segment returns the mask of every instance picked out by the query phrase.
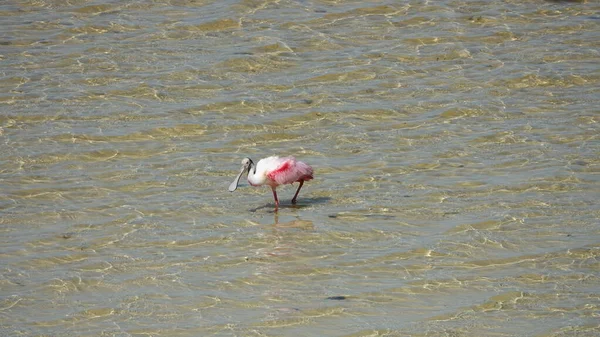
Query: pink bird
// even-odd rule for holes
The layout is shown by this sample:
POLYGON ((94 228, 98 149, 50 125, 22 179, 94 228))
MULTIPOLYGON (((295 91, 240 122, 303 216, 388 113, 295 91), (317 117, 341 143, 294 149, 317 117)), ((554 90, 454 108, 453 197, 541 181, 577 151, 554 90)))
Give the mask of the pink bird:
POLYGON ((276 191, 277 186, 285 184, 292 184, 297 181, 300 184, 291 202, 295 204, 299 192, 305 181, 313 180, 313 171, 312 167, 305 163, 297 160, 292 156, 281 158, 276 156, 272 156, 259 160, 256 165, 249 157, 242 160, 242 166, 241 171, 229 187, 229 191, 232 192, 236 190, 242 175, 246 172, 248 173, 248 181, 250 185, 255 186, 269 185, 272 190, 275 203, 275 210, 278 210, 279 202, 276 191))

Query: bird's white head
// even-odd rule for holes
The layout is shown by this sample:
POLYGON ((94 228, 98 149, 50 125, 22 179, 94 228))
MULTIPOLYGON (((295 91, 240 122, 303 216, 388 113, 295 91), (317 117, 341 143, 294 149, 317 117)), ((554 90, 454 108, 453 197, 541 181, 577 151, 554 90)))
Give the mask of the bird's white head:
POLYGON ((253 165, 253 161, 249 158, 244 158, 241 163, 242 167, 240 172, 235 179, 230 185, 229 187, 229 191, 232 192, 236 190, 242 175, 247 172, 249 173, 249 172, 253 165))
POLYGON ((243 167, 247 167, 246 168, 250 167, 250 164, 253 163, 251 159, 249 158, 244 158, 241 163, 243 167))

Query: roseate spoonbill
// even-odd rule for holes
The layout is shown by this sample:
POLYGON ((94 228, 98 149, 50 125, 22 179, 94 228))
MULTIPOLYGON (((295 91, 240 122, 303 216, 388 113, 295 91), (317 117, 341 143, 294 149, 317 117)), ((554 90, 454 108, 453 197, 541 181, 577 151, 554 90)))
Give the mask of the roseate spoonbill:
POLYGON ((297 160, 292 156, 280 158, 276 156, 272 156, 259 160, 256 164, 249 158, 244 158, 241 163, 242 165, 241 171, 229 187, 229 191, 232 192, 236 190, 242 175, 247 172, 249 185, 256 186, 269 185, 272 190, 275 203, 275 210, 278 210, 279 202, 276 191, 277 186, 285 184, 292 184, 299 181, 299 186, 291 202, 295 204, 299 192, 304 182, 313 179, 313 171, 312 167, 305 163, 297 160))

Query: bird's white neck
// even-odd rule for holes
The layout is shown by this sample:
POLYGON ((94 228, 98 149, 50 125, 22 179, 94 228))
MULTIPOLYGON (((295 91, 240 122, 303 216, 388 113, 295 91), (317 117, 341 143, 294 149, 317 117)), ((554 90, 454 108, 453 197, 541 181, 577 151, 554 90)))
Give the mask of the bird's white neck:
POLYGON ((248 181, 251 185, 256 186, 262 185, 264 184, 266 180, 266 176, 260 172, 257 173, 257 168, 256 164, 252 163, 251 163, 248 170, 248 181))

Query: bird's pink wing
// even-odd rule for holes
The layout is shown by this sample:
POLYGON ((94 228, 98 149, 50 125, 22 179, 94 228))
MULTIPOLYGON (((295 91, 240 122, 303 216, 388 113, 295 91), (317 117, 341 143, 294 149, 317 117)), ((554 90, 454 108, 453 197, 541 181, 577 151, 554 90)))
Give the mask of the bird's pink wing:
POLYGON ((278 167, 272 171, 268 172, 267 177, 278 184, 290 184, 301 180, 305 181, 313 179, 313 173, 312 168, 308 165, 302 162, 298 161, 293 157, 287 157, 285 158, 281 158, 278 167))

